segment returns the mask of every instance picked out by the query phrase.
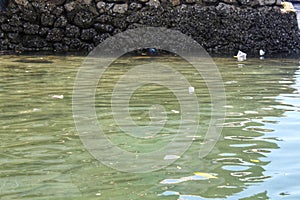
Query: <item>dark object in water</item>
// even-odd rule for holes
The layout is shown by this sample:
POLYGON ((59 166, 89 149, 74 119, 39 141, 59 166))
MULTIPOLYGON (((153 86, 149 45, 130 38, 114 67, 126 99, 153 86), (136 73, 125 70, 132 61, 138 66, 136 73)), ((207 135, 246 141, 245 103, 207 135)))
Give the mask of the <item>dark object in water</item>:
POLYGON ((9 3, 9 0, 0 0, 0 6, 2 11, 6 11, 7 7, 9 3))

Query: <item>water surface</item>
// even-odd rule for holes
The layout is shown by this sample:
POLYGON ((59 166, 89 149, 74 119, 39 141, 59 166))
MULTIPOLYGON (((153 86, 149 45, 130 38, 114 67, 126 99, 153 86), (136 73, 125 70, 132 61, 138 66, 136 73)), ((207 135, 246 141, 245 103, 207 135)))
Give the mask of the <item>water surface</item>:
POLYGON ((138 199, 267 199, 300 199, 300 169, 300 138, 299 134, 300 104, 300 78, 299 59, 269 59, 261 60, 254 58, 240 64, 231 58, 214 58, 223 79, 227 97, 227 115, 223 127, 222 136, 212 151, 206 158, 198 159, 198 152, 210 119, 210 98, 204 82, 190 66, 177 57, 150 58, 146 57, 135 57, 118 59, 109 69, 100 83, 96 93, 96 105, 97 115, 109 139, 117 146, 131 152, 149 152, 161 147, 172 139, 172 131, 177 129, 181 114, 174 111, 181 110, 173 93, 158 85, 147 85, 138 89, 132 96, 130 104, 132 118, 140 125, 149 124, 149 114, 147 109, 154 104, 163 105, 168 115, 168 120, 161 134, 156 137, 140 140, 122 133, 116 125, 111 112, 110 102, 111 92, 116 82, 131 66, 156 61, 172 66, 186 76, 191 83, 198 86, 195 91, 199 97, 200 123, 202 127, 189 150, 170 166, 161 170, 149 173, 137 174, 120 172, 105 166, 93 158, 84 147, 75 128, 72 113, 72 93, 76 74, 84 58, 72 56, 0 56, 0 133, 1 137, 0 152, 0 199, 138 199))

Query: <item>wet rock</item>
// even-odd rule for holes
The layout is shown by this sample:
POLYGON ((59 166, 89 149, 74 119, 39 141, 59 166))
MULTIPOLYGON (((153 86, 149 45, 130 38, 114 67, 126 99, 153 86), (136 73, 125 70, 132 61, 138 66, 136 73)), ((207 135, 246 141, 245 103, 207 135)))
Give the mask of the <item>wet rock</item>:
POLYGON ((92 41, 93 39, 97 34, 96 30, 92 28, 88 29, 83 29, 81 32, 81 36, 80 38, 85 41, 92 41))
POLYGON ((85 11, 81 11, 77 13, 76 12, 74 19, 74 24, 81 28, 88 28, 92 26, 94 22, 95 18, 95 17, 92 13, 85 11))
POLYGON ((46 40, 50 42, 57 42, 61 41, 64 35, 64 30, 59 28, 52 28, 54 29, 50 29, 47 35, 46 40))
POLYGON ((44 13, 43 15, 42 13, 41 19, 41 23, 43 26, 47 26, 49 27, 53 26, 54 22, 56 18, 55 16, 49 13, 44 13))
POLYGON ((55 21, 54 26, 55 27, 66 27, 66 26, 68 22, 65 16, 61 16, 55 21))
POLYGON ((81 49, 82 43, 78 38, 72 39, 74 38, 70 39, 71 38, 65 38, 64 43, 66 43, 71 51, 72 50, 78 51, 78 49, 81 49))
POLYGON ((80 29, 76 26, 67 24, 69 25, 66 26, 66 30, 65 33, 67 37, 71 37, 71 38, 75 37, 79 37, 80 35, 80 29))
POLYGON ((64 44, 58 43, 54 43, 53 46, 54 51, 59 52, 64 52, 68 50, 68 47, 63 45, 64 44))
POLYGON ((47 46, 47 43, 44 38, 37 36, 29 35, 25 35, 22 39, 22 45, 27 48, 41 48, 47 46))

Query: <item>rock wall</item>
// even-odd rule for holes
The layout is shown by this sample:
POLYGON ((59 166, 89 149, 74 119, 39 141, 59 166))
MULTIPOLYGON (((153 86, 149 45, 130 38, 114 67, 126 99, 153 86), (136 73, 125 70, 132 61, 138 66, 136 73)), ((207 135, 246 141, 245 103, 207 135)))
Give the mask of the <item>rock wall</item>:
POLYGON ((161 26, 178 30, 192 37, 197 41, 209 52, 227 54, 236 53, 239 49, 256 55, 259 49, 263 49, 270 54, 284 53, 295 54, 300 54, 300 37, 295 12, 281 12, 280 1, 276 0, 75 0, 10 0, 6 11, 0 11, 0 51, 47 51, 68 52, 73 51, 86 52, 90 51, 103 40, 110 36, 128 29, 144 26, 161 26))

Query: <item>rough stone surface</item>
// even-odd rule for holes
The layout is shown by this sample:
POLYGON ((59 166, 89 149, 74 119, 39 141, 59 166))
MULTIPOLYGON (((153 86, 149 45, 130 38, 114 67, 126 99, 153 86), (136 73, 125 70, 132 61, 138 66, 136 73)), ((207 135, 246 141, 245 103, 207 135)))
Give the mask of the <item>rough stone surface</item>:
POLYGON ((128 1, 124 0, 51 0, 47 1, 37 0, 11 0, 6 11, 0 11, 0 51, 55 51, 59 52, 72 51, 90 51, 108 37, 131 28, 150 26, 173 28, 192 37, 205 48, 208 52, 226 54, 235 54, 239 49, 250 54, 257 54, 259 49, 263 49, 270 54, 284 53, 291 54, 300 54, 300 38, 295 12, 281 12, 281 0, 132 0, 128 1))

